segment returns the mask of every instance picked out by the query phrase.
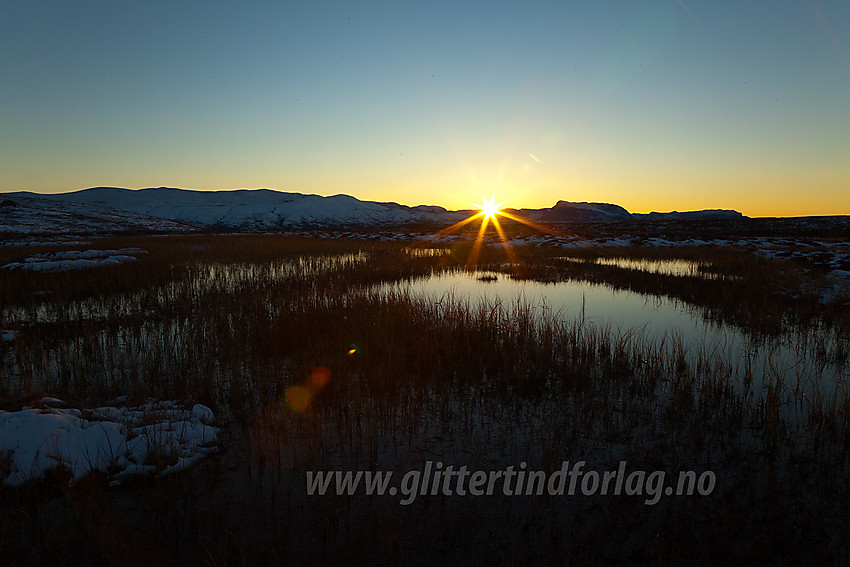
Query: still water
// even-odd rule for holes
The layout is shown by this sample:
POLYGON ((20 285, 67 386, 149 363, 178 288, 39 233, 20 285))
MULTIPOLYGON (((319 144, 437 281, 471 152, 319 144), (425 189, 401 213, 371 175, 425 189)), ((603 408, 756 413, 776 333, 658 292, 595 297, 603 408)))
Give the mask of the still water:
POLYGON ((453 271, 380 286, 381 291, 406 293, 436 303, 448 300, 468 302, 470 306, 498 306, 508 312, 515 309, 523 309, 567 323, 578 321, 585 325, 610 332, 615 336, 627 336, 651 342, 682 343, 692 360, 709 357, 723 359, 734 375, 740 376, 748 367, 756 378, 781 377, 793 386, 808 390, 817 387, 833 393, 846 382, 847 368, 830 349, 834 350, 837 340, 830 332, 819 329, 799 329, 775 336, 756 335, 716 320, 707 309, 664 296, 651 296, 624 290, 618 290, 606 285, 572 280, 553 283, 513 279, 510 275, 496 272, 475 272, 453 271))

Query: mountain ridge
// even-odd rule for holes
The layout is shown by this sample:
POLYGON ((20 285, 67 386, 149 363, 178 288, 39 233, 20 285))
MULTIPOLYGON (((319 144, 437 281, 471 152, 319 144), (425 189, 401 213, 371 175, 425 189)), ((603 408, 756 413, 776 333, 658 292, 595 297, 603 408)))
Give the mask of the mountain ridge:
MULTIPOLYGON (((112 213, 119 211, 136 214, 148 219, 161 219, 182 225, 215 229, 258 230, 297 229, 310 227, 399 226, 426 223, 456 222, 470 215, 472 210, 449 210, 437 205, 408 206, 393 202, 364 201, 345 194, 324 196, 266 189, 248 189, 205 191, 164 187, 133 189, 114 187, 93 187, 72 192, 48 194, 17 192, 0 194, 3 199, 14 200, 16 196, 27 198, 30 204, 41 201, 54 207, 60 203, 87 207, 90 213, 98 206, 112 213)), ((605 203, 572 202, 560 200, 553 207, 537 209, 505 209, 533 221, 544 222, 614 222, 644 219, 655 220, 670 218, 702 220, 744 218, 738 211, 715 209, 682 212, 635 214, 618 205, 605 203)))

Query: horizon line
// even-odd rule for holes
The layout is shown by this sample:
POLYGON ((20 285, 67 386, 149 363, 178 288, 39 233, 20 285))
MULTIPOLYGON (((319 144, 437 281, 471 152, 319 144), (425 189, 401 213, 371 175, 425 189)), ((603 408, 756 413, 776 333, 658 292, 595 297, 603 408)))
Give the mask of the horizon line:
MULTIPOLYGON (((244 187, 209 189, 205 188, 192 188, 169 186, 124 187, 113 185, 94 185, 80 189, 51 191, 41 190, 26 190, 0 191, 0 194, 9 194, 26 193, 38 195, 55 195, 68 194, 97 189, 114 189, 130 191, 138 191, 164 189, 191 192, 215 193, 220 192, 261 191, 326 198, 341 197, 349 197, 361 202, 369 202, 379 204, 393 204, 412 208, 419 207, 439 207, 451 212, 459 212, 477 210, 476 206, 470 201, 470 207, 457 209, 449 208, 444 205, 420 203, 411 205, 395 201, 381 201, 363 198, 347 193, 320 194, 278 189, 267 187, 244 187)), ((555 204, 548 207, 541 207, 515 206, 503 207, 503 210, 540 210, 553 207, 562 202, 573 204, 591 204, 619 206, 631 214, 638 215, 681 213, 711 211, 727 211, 738 212, 745 218, 753 219, 831 217, 850 216, 850 213, 793 214, 785 215, 748 215, 733 208, 715 207, 688 209, 681 209, 638 211, 632 211, 619 204, 601 201, 570 201, 566 199, 558 199, 555 204)))

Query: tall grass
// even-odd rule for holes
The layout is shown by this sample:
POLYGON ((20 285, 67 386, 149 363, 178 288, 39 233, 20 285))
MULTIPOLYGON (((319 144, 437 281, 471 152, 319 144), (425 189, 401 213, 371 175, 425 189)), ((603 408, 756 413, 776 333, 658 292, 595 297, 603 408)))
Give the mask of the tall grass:
MULTIPOLYGON (((15 342, 0 346, 5 406, 47 393, 83 404, 98 403, 115 396, 193 399, 212 406, 226 427, 223 456, 171 481, 149 481, 116 492, 96 483, 65 493, 54 484, 0 492, 0 544, 11 562, 25 562, 36 547, 38 562, 74 556, 68 563, 130 562, 145 545, 139 533, 148 533, 167 557, 216 564, 267 562, 321 563, 375 557, 384 562, 462 561, 476 563, 583 562, 600 560, 661 564, 723 557, 714 544, 722 537, 732 558, 752 563, 842 557, 847 490, 848 390, 795 387, 794 378, 769 367, 754 375, 752 361, 705 348, 694 353, 679 335, 651 340, 645 333, 562 320, 521 301, 477 303, 447 296, 437 304, 396 291, 379 291, 375 284, 464 267, 464 248, 448 254, 411 254, 399 245, 358 241, 333 242, 267 237, 197 236, 102 243, 106 247, 138 246, 151 252, 136 264, 54 277, 0 271, 4 326, 21 331, 15 342), (423 499, 408 509, 389 498, 343 497, 307 498, 303 482, 305 470, 364 469, 411 470, 431 459, 494 470, 526 460, 537 469, 556 470, 562 460, 586 460, 595 467, 615 469, 620 459, 649 470, 716 469, 719 489, 711 498, 666 498, 654 508, 626 498, 423 499), (288 389, 306 383, 317 366, 330 370, 330 381, 297 413, 286 402, 288 389)), ((587 266, 580 276, 655 293, 724 304, 744 289, 659 275, 616 274, 610 266, 587 266)), ((553 252, 520 252, 524 277, 549 274, 561 278, 575 267, 552 260, 553 252)), ((847 342, 830 344, 833 328, 824 322, 806 340, 827 359, 847 342)), ((742 306, 752 318, 770 303, 770 291, 754 287, 742 306)), ((770 279, 771 266, 735 273, 751 283, 770 279)), ((496 267, 505 257, 485 249, 480 261, 496 267)), ((707 252, 715 265, 722 265, 721 253, 707 252)))

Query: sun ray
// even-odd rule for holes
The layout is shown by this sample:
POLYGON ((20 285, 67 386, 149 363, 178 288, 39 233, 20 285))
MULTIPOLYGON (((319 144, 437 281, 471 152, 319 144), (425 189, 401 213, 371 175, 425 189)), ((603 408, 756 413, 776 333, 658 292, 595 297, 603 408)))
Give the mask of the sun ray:
MULTIPOLYGON (((491 218, 484 214, 482 220, 478 233, 467 261, 467 270, 474 271, 479 256, 487 226, 491 218)), ((482 216, 480 214, 475 216, 482 216)))
POLYGON ((480 216, 482 216, 481 212, 473 214, 469 217, 450 226, 438 232, 437 234, 442 236, 443 235, 449 234, 468 224, 480 216))
POLYGON ((505 202, 495 203, 495 197, 491 197, 489 200, 482 198, 483 203, 475 205, 481 209, 481 214, 483 214, 486 218, 490 219, 494 219, 496 215, 501 213, 500 208, 505 202))
POLYGON ((501 224, 495 215, 493 218, 493 224, 500 239, 503 247, 508 258, 511 264, 516 264, 516 257, 508 239, 507 238, 501 226, 501 224))
POLYGON ((514 270, 520 269, 516 254, 499 217, 527 226, 544 234, 560 239, 567 237, 564 231, 522 217, 513 209, 500 209, 505 202, 496 203, 494 196, 487 199, 482 196, 482 202, 474 205, 480 210, 458 222, 437 232, 436 236, 446 236, 480 219, 480 225, 468 256, 466 266, 468 270, 474 271, 479 259, 488 228, 491 222, 508 259, 514 270))
POLYGON ((563 234, 539 223, 521 217, 506 211, 500 211, 499 214, 509 219, 520 223, 530 227, 538 231, 551 236, 562 237, 563 234))

